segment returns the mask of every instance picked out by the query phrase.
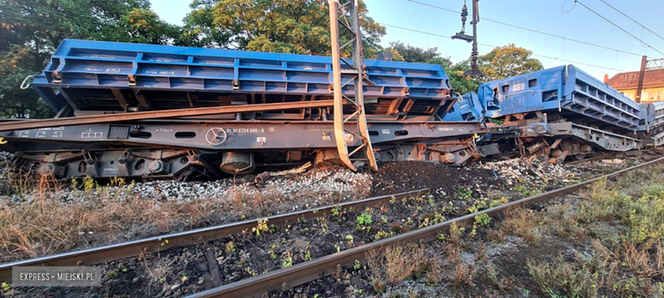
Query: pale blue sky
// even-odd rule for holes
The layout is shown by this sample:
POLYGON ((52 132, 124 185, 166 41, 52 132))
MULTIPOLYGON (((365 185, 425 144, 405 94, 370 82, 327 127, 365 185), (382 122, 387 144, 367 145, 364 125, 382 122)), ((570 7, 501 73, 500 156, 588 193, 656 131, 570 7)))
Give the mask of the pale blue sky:
MULTIPOLYGON (((565 37, 565 39, 548 36, 510 27, 485 20, 479 22, 479 42, 493 46, 500 46, 512 43, 531 50, 546 68, 571 63, 602 80, 605 73, 611 76, 619 72, 638 70, 642 55, 647 55, 650 59, 663 57, 660 53, 644 45, 572 0, 480 0, 480 17, 565 37), (597 45, 632 53, 630 54, 574 42, 567 39, 575 39, 597 45), (579 63, 598 65, 604 68, 585 65, 579 63)), ((416 1, 460 12, 464 0, 365 0, 371 17, 387 27, 387 33, 380 42, 386 47, 390 41, 402 41, 422 48, 437 47, 442 56, 449 56, 455 63, 470 56, 471 45, 462 41, 408 31, 394 26, 407 28, 449 37, 460 30, 460 15, 412 2, 416 1)), ((633 0, 629 1, 603 0, 660 35, 664 36, 663 18, 664 10, 664 0, 633 0)), ((613 10, 599 0, 581 0, 581 2, 658 50, 664 53, 664 40, 649 32, 613 10)), ((152 7, 165 21, 180 25, 184 16, 190 11, 189 0, 152 0, 152 7)), ((479 46, 480 54, 488 53, 493 47, 479 46)), ((467 24, 467 33, 472 28, 467 24)))

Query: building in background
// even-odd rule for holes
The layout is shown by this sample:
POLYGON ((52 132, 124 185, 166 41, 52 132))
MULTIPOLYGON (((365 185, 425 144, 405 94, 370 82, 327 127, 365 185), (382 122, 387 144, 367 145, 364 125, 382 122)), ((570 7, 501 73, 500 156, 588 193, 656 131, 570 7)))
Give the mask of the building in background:
MULTIPOLYGON (((652 69, 650 70, 645 70, 643 86, 641 96, 641 103, 659 101, 664 101, 664 69, 652 69)), ((634 71, 632 72, 619 73, 608 79, 608 84, 613 88, 619 91, 631 99, 636 100, 636 95, 638 87, 639 71, 634 71)))

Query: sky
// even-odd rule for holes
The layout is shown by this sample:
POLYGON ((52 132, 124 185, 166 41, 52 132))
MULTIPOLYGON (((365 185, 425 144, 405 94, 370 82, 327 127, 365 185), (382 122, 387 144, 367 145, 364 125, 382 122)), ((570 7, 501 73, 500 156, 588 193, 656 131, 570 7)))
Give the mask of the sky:
MULTIPOLYGON (((480 0, 479 7, 478 39, 480 55, 487 53, 494 47, 512 44, 533 51, 533 58, 539 59, 546 69, 566 64, 572 64, 601 80, 605 74, 612 76, 620 72, 640 70, 641 55, 647 55, 649 59, 664 58, 664 27, 661 22, 664 9, 664 0, 632 0, 628 1, 608 0, 564 0, 480 0), (584 5, 628 32, 626 33, 587 9, 584 5), (637 24, 605 4, 609 4, 641 24, 637 24), (544 33, 538 33, 501 24, 505 23, 544 33)), ((437 47, 442 57, 450 57, 454 63, 470 57, 471 43, 447 38, 460 30, 461 22, 459 14, 444 10, 460 11, 464 0, 365 0, 370 17, 386 27, 387 33, 380 41, 386 48, 391 41, 400 41, 413 46, 425 48, 437 47)), ((183 17, 190 11, 189 0, 152 0, 152 8, 164 21, 181 26, 183 17)), ((472 26, 467 21, 466 32, 472 35, 472 26)))

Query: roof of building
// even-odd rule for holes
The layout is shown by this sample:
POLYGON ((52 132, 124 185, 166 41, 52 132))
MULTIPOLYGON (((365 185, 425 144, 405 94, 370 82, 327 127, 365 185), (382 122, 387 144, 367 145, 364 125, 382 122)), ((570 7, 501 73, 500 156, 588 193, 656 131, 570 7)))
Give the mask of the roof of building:
MULTIPOLYGON (((612 77, 608 80, 608 84, 615 89, 621 90, 628 89, 635 89, 638 87, 638 83, 639 71, 635 71, 631 72, 619 73, 612 77)), ((654 69, 652 70, 646 70, 645 72, 643 88, 653 88, 664 87, 664 69, 654 69)))

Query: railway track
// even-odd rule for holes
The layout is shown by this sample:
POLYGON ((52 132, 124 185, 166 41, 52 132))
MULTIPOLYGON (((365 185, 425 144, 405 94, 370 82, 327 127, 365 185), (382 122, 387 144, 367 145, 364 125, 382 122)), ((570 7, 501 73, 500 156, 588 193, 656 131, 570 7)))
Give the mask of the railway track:
POLYGON ((2 264, 0 264, 0 281, 6 281, 11 280, 13 266, 74 266, 93 265, 135 257, 150 252, 163 251, 184 246, 213 240, 233 234, 248 230, 256 226, 256 221, 267 219, 271 224, 282 225, 296 222, 303 217, 308 220, 327 214, 334 208, 362 208, 366 206, 373 206, 391 200, 424 195, 429 192, 428 188, 411 191, 374 197, 340 204, 305 210, 262 218, 221 225, 147 238, 116 244, 87 249, 43 257, 2 264))
MULTIPOLYGON (((358 260, 363 261, 367 252, 380 250, 391 245, 435 237, 447 231, 452 224, 464 225, 472 222, 477 214, 486 213, 491 217, 515 207, 546 200, 555 197, 575 191, 600 179, 620 175, 627 172, 659 163, 664 161, 663 157, 607 175, 538 195, 516 201, 500 206, 449 220, 439 224, 419 229, 357 247, 347 249, 337 253, 323 256, 282 269, 278 269, 261 275, 225 285, 195 294, 191 297, 252 297, 260 296, 269 291, 294 287, 338 271, 339 266, 350 266, 358 260)), ((265 219, 261 218, 148 238, 122 243, 9 263, 0 264, 0 281, 10 280, 13 266, 72 266, 93 265, 137 257, 152 252, 164 252, 171 249, 211 241, 248 230, 256 226, 256 221, 265 219)), ((333 208, 348 209, 353 208, 357 210, 367 207, 373 207, 389 201, 421 196, 428 193, 428 188, 412 191, 380 196, 346 203, 266 217, 271 224, 282 226, 295 223, 302 218, 308 220, 322 217, 329 217, 333 208)))
POLYGON ((483 213, 493 217, 514 208, 555 198, 578 190, 599 180, 618 176, 628 172, 660 163, 664 161, 663 157, 603 176, 512 202, 499 206, 463 216, 434 225, 415 230, 389 238, 353 248, 281 269, 240 281, 215 288, 189 296, 193 298, 214 297, 259 297, 270 291, 290 288, 336 272, 339 266, 350 266, 357 261, 365 261, 367 252, 374 251, 379 251, 389 246, 401 243, 405 243, 423 239, 430 239, 448 231, 453 224, 464 226, 472 223, 476 215, 483 213))

